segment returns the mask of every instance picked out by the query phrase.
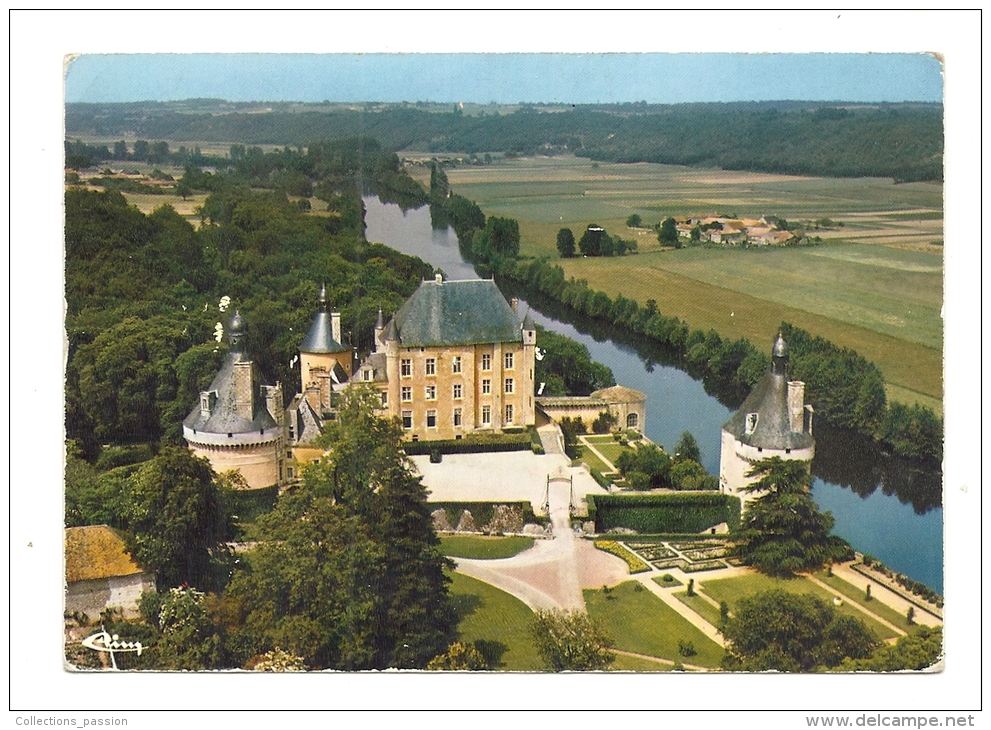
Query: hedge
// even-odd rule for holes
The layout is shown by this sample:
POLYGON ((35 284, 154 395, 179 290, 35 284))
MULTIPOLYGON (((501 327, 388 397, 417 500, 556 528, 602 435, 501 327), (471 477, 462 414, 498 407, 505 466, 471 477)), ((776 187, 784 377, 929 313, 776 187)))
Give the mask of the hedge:
POLYGON ((604 495, 588 495, 589 519, 594 520, 597 532, 601 534, 617 526, 635 530, 640 533, 669 533, 696 534, 722 522, 727 522, 732 531, 739 527, 740 498, 719 494, 695 493, 673 494, 604 495))
POLYGON ((524 432, 512 433, 477 435, 469 435, 462 439, 455 439, 405 442, 402 447, 408 456, 425 455, 435 452, 442 454, 460 454, 490 452, 528 451, 532 450, 530 434, 524 432))
POLYGON ((428 507, 432 513, 437 509, 444 509, 448 522, 452 527, 456 527, 464 510, 469 511, 476 524, 481 527, 491 522, 496 506, 501 505, 520 508, 522 512, 524 523, 546 524, 546 519, 537 518, 533 511, 531 503, 525 500, 517 502, 500 501, 496 502, 428 502, 428 507))

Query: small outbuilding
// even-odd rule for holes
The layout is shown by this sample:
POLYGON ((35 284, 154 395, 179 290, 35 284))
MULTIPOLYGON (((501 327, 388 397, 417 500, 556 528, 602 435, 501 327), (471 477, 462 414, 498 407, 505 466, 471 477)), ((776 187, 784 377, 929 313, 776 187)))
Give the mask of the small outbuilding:
POLYGON ((116 531, 106 525, 66 528, 65 533, 66 591, 65 614, 82 613, 91 619, 98 617, 106 608, 121 608, 125 617, 135 617, 138 613, 138 606, 142 593, 155 589, 155 574, 142 569, 126 551, 124 540, 116 531))

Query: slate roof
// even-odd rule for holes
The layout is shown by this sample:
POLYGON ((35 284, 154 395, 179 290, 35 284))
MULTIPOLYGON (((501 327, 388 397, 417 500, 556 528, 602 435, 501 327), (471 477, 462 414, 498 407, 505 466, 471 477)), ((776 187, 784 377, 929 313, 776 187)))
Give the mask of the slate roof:
POLYGON ((332 331, 331 316, 327 311, 320 311, 316 315, 307 334, 299 348, 301 352, 316 353, 336 353, 345 352, 350 349, 333 339, 332 331))
POLYGON ((304 396, 301 394, 296 396, 287 410, 287 416, 294 429, 294 443, 304 445, 312 443, 321 434, 321 420, 304 396))
MULTIPOLYGON (((521 339, 521 322, 492 280, 465 280, 443 281, 430 280, 422 283, 418 289, 397 312, 393 319, 400 343, 404 347, 465 345, 515 341, 521 339)), ((385 339, 392 333, 391 324, 385 339)))
MULTIPOLYGON (((250 362, 250 358, 244 353, 235 351, 229 353, 224 363, 207 390, 216 391, 217 397, 209 418, 205 419, 198 403, 183 422, 184 426, 199 432, 220 434, 257 432, 264 428, 273 428, 278 425, 267 409, 264 399, 260 397, 258 392, 254 393, 254 411, 252 421, 237 415, 235 411, 235 399, 233 385, 233 376, 235 364, 239 362, 250 362)), ((256 380, 253 376, 253 385, 256 380)))
POLYGON ((772 351, 772 357, 779 361, 771 366, 738 410, 722 428, 739 441, 750 446, 776 450, 808 448, 814 444, 814 439, 809 433, 791 431, 787 398, 788 390, 787 360, 788 348, 780 334, 772 351), (746 420, 749 413, 758 413, 757 423, 752 433, 746 434, 746 420))
POLYGON ((96 526, 74 527, 65 529, 65 553, 66 581, 70 583, 80 581, 132 575, 145 572, 126 551, 124 542, 117 532, 105 524, 96 526))

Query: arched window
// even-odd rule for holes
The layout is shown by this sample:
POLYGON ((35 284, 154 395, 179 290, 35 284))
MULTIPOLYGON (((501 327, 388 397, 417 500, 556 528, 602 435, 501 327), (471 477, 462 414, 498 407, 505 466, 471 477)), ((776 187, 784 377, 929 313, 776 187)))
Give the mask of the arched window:
POLYGON ((639 417, 637 413, 629 413, 626 420, 626 424, 627 428, 635 429, 638 428, 639 422, 639 417))

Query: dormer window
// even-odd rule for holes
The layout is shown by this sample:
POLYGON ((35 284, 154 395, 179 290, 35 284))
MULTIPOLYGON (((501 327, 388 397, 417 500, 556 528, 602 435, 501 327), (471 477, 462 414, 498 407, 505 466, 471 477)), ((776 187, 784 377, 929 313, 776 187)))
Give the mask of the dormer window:
POLYGON ((751 412, 746 415, 745 428, 745 434, 749 435, 753 434, 757 426, 759 418, 759 414, 756 412, 751 412))

